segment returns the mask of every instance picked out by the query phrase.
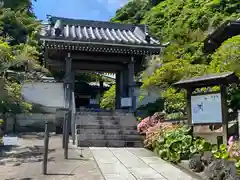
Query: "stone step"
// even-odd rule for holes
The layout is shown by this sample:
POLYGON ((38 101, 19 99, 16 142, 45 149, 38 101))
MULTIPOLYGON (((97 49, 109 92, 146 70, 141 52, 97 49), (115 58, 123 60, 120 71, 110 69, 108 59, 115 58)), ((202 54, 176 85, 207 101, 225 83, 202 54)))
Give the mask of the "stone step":
POLYGON ((102 129, 77 129, 76 133, 79 134, 83 133, 94 134, 100 134, 104 133, 104 130, 102 129))
POLYGON ((92 111, 94 112, 88 111, 84 111, 86 112, 83 111, 81 112, 76 112, 76 115, 79 116, 84 115, 99 116, 109 116, 116 115, 116 113, 114 112, 96 112, 92 111))
POLYGON ((115 124, 115 123, 119 124, 128 125, 137 125, 138 123, 138 122, 134 120, 130 120, 114 119, 80 119, 78 120, 77 118, 76 122, 79 124, 97 123, 103 124, 106 123, 106 124, 111 123, 115 124))
POLYGON ((77 125, 76 129, 120 129, 122 128, 118 125, 107 125, 109 126, 105 125, 97 124, 95 125, 77 125))
MULTIPOLYGON (((128 123, 108 121, 98 122, 94 122, 90 121, 88 122, 80 122, 76 123, 76 125, 78 129, 82 127, 83 128, 90 128, 90 129, 95 126, 98 128, 106 127, 107 129, 109 128, 113 128, 126 127, 129 129, 131 126, 131 130, 133 126, 134 127, 137 127, 137 124, 133 123, 128 123)), ((135 129, 137 128, 133 128, 135 129)))
POLYGON ((118 116, 113 115, 111 116, 97 116, 96 119, 101 120, 120 120, 120 117, 118 116))
POLYGON ((134 141, 140 141, 142 139, 140 135, 133 135, 117 134, 110 134, 112 135, 108 134, 78 134, 77 137, 77 139, 81 141, 88 140, 117 140, 134 141))
POLYGON ((82 115, 80 115, 75 117, 77 118, 75 119, 80 120, 119 120, 122 118, 118 116, 99 116, 85 115, 80 116, 82 115))
POLYGON ((98 125, 109 126, 113 126, 120 125, 120 122, 118 121, 82 121, 80 122, 79 122, 75 125, 98 125))
POLYGON ((141 141, 131 141, 115 140, 88 140, 80 141, 80 139, 78 142, 78 146, 83 147, 143 147, 143 145, 141 141))
POLYGON ((138 122, 137 124, 137 122, 125 121, 126 122, 122 121, 119 121, 119 125, 124 126, 133 126, 137 127, 138 122))
POLYGON ((136 130, 137 128, 137 126, 128 126, 112 125, 101 125, 97 124, 99 125, 76 125, 76 129, 117 129, 132 130, 136 130))
POLYGON ((89 135, 94 134, 122 134, 123 131, 120 129, 78 129, 77 132, 77 134, 91 134, 89 135))
POLYGON ((133 116, 99 116, 85 115, 79 116, 81 115, 77 116, 76 117, 76 121, 82 122, 97 121, 95 122, 108 121, 118 121, 122 123, 122 122, 125 123, 132 123, 137 124, 136 118, 133 116))
POLYGON ((136 130, 120 129, 78 129, 76 133, 79 134, 118 134, 133 135, 139 135, 139 134, 136 130))
POLYGON ((101 113, 103 114, 99 113, 101 114, 97 113, 76 113, 76 117, 84 116, 88 116, 95 117, 95 118, 98 117, 114 117, 118 118, 125 117, 129 117, 134 118, 134 115, 133 114, 129 114, 119 113, 121 114, 117 113, 111 113, 107 114, 101 113))

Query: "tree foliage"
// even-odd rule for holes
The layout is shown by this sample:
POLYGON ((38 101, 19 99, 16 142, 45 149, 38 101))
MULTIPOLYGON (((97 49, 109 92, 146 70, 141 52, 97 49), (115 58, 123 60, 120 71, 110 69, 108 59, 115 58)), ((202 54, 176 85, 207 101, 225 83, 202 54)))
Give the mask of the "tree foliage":
POLYGON ((144 71, 141 76, 143 83, 143 88, 147 88, 149 89, 158 87, 161 92, 161 94, 166 100, 165 107, 166 111, 173 112, 185 110, 184 92, 174 93, 174 89, 172 89, 172 84, 177 81, 184 78, 201 75, 212 72, 219 72, 229 70, 235 71, 240 76, 239 66, 237 62, 240 58, 239 53, 239 36, 234 37, 226 41, 214 54, 210 55, 203 52, 203 41, 207 36, 211 32, 219 27, 219 25, 228 20, 235 20, 240 18, 240 5, 239 0, 169 0, 149 1, 133 0, 116 12, 116 16, 111 19, 113 22, 130 23, 137 23, 139 19, 140 22, 148 25, 151 34, 158 38, 162 43, 170 42, 170 44, 159 57, 154 57, 153 61, 158 61, 158 63, 150 63, 148 69, 152 69, 151 73, 144 71))
POLYGON ((100 107, 103 108, 108 109, 106 108, 113 109, 115 106, 115 88, 116 88, 114 84, 108 91, 106 91, 101 99, 100 103, 100 107))
POLYGON ((240 76, 240 67, 239 63, 240 55, 240 36, 235 36, 225 41, 217 50, 212 56, 212 60, 210 64, 210 69, 215 72, 221 72, 232 71, 236 72, 237 75, 240 76))
POLYGON ((21 80, 26 79, 28 75, 36 72, 43 69, 39 62, 39 49, 38 45, 37 36, 41 28, 40 22, 36 20, 36 18, 32 11, 32 2, 29 0, 24 0, 20 1, 16 0, 4 0, 1 8, 0 9, 0 83, 1 87, 0 108, 1 113, 27 111, 31 109, 31 104, 26 103, 23 99, 21 95, 21 80), (8 70, 12 70, 24 72, 23 77, 19 78, 8 76, 8 70))
POLYGON ((129 1, 124 7, 116 11, 116 15, 111 20, 112 22, 129 23, 136 23, 143 18, 146 13, 150 7, 149 1, 147 0, 132 0, 134 1, 129 1))

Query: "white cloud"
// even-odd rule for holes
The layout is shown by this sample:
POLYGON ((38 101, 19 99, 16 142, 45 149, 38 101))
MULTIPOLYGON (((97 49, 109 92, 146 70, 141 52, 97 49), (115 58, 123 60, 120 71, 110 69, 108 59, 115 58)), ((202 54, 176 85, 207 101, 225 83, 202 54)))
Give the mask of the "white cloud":
POLYGON ((110 11, 115 11, 115 10, 120 8, 124 6, 128 1, 129 0, 98 0, 98 2, 102 4, 110 11))

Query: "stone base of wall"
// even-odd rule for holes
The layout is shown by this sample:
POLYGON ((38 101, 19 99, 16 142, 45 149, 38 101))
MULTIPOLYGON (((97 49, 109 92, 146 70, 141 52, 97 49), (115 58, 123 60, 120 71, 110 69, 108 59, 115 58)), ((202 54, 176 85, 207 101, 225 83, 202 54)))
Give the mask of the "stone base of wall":
POLYGON ((56 130, 56 114, 49 114, 45 115, 36 113, 27 115, 23 114, 18 114, 14 116, 8 116, 6 123, 6 132, 8 133, 17 132, 15 133, 24 132, 44 132, 45 126, 45 120, 47 120, 49 124, 48 126, 50 132, 55 132, 56 130))

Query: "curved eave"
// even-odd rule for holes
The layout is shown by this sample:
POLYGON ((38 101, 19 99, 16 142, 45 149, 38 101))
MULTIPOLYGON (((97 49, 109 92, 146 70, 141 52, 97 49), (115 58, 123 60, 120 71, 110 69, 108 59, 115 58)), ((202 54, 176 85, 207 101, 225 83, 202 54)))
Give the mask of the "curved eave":
POLYGON ((235 20, 237 21, 228 21, 224 23, 207 37, 204 42, 204 51, 208 53, 214 52, 223 42, 229 38, 234 37, 232 36, 240 35, 240 20, 235 20))
POLYGON ((147 44, 149 45, 135 44, 121 44, 102 42, 83 41, 71 40, 64 40, 59 38, 53 37, 55 38, 44 37, 40 37, 40 40, 43 44, 43 46, 48 48, 49 49, 71 50, 85 51, 92 52, 98 52, 113 53, 126 54, 147 55, 155 55, 160 54, 163 47, 162 45, 155 45, 147 44))

